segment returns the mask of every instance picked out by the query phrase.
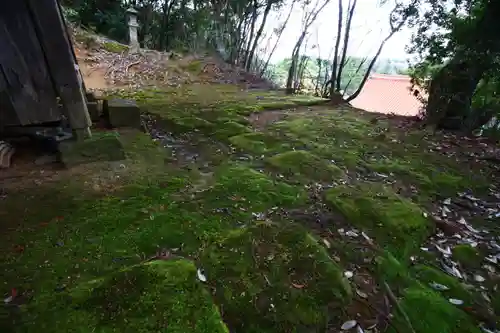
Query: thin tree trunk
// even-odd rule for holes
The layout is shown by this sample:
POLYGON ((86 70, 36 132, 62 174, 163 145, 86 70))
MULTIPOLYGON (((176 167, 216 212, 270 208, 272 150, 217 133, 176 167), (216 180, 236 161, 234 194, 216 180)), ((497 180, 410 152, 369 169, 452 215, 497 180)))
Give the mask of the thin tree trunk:
POLYGON ((353 0, 352 4, 349 10, 345 32, 343 50, 341 60, 339 65, 337 78, 336 85, 336 92, 340 92, 342 76, 342 72, 345 65, 347 51, 349 42, 353 16, 354 16, 354 12, 357 4, 357 0, 353 0))
POLYGON ((389 36, 384 39, 380 45, 375 55, 372 59, 364 76, 359 86, 355 92, 346 99, 346 102, 349 102, 353 100, 357 97, 358 97, 362 90, 373 69, 374 66, 384 47, 386 42, 394 35, 396 31, 392 31, 389 35, 389 36))
POLYGON ((263 76, 269 64, 270 60, 276 49, 281 38, 283 32, 286 27, 292 13, 296 0, 294 0, 292 3, 290 10, 285 21, 281 30, 280 31, 275 44, 274 45, 260 73, 261 78, 263 76))
POLYGON ((338 16, 337 37, 335 46, 334 57, 332 67, 332 72, 330 82, 330 97, 333 98, 335 91, 335 83, 337 79, 338 62, 340 43, 342 34, 343 18, 343 5, 342 0, 338 0, 338 12, 339 10, 338 16))
POLYGON ((310 14, 306 17, 305 21, 304 28, 296 44, 292 53, 292 61, 291 65, 289 69, 286 87, 286 94, 293 94, 293 80, 296 74, 296 69, 299 52, 306 35, 309 28, 314 22, 319 14, 329 2, 331 0, 325 0, 319 9, 314 8, 310 14))
POLYGON ((268 0, 265 10, 264 9, 263 19, 260 26, 258 30, 251 49, 246 66, 246 71, 250 71, 255 52, 256 49, 260 38, 264 29, 267 19, 269 13, 271 9, 273 4, 273 0, 268 0))
POLYGON ((251 26, 250 33, 246 47, 245 52, 245 58, 244 65, 246 69, 247 65, 250 53, 250 49, 253 39, 255 31, 255 26, 258 16, 257 11, 257 0, 254 0, 253 4, 253 8, 251 26))

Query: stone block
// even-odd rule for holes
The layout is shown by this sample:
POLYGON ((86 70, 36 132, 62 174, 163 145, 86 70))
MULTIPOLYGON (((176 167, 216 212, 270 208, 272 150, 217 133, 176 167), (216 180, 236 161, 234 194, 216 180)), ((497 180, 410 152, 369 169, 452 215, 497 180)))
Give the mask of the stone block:
POLYGON ((99 109, 98 107, 98 103, 97 101, 95 102, 87 102, 87 106, 90 117, 93 123, 99 121, 100 115, 99 109))
POLYGON ((84 95, 86 95, 86 98, 88 102, 96 102, 97 100, 97 99, 94 93, 92 92, 88 92, 84 95))
POLYGON ((142 125, 140 115, 140 110, 137 104, 134 100, 118 99, 111 99, 105 101, 104 108, 105 115, 107 118, 111 127, 127 127, 134 128, 142 130, 142 125))
POLYGON ((89 163, 107 161, 116 161, 123 160, 126 158, 124 150, 122 145, 118 138, 116 133, 108 133, 104 134, 96 133, 93 137, 81 141, 71 140, 67 140, 60 142, 58 147, 60 160, 67 168, 74 166, 89 163))

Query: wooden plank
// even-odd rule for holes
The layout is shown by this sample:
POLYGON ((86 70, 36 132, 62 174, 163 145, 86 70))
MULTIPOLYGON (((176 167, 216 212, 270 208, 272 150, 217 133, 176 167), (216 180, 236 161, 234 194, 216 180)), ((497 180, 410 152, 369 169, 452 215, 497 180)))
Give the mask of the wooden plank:
POLYGON ((23 0, 27 2, 47 61, 50 73, 54 83, 55 88, 58 93, 71 126, 76 133, 81 133, 81 130, 87 130, 91 125, 91 123, 85 101, 84 93, 79 83, 78 72, 73 56, 72 46, 69 42, 66 31, 64 27, 61 14, 56 0, 23 0))
POLYGON ((17 121, 12 117, 4 114, 4 126, 11 125, 19 125, 38 124, 46 122, 59 121, 61 117, 51 79, 47 69, 47 65, 26 5, 23 1, 10 1, 5 3, 0 14, 0 64, 3 78, 1 90, 3 95, 9 98, 17 116, 17 121))

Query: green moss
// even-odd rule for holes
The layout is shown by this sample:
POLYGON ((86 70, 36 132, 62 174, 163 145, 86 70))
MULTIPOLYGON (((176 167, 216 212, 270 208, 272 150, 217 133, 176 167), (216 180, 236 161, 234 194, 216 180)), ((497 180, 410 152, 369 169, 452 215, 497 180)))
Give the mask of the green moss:
POLYGON ((274 151, 281 151, 286 149, 290 147, 290 145, 281 141, 276 137, 269 135, 261 133, 249 133, 231 137, 229 140, 235 147, 240 149, 246 152, 257 154, 263 154, 274 151))
POLYGON ((342 320, 341 315, 342 307, 347 304, 350 298, 350 290, 348 284, 343 280, 341 269, 331 260, 323 247, 310 235, 299 227, 290 225, 284 226, 266 223, 231 232, 217 243, 206 249, 201 260, 210 284, 214 289, 215 297, 219 305, 224 311, 224 318, 232 330, 246 332, 284 332, 317 331, 323 330, 329 319, 342 320))
POLYGON ((228 138, 242 134, 251 132, 250 128, 239 123, 232 121, 226 121, 228 122, 220 123, 214 133, 214 134, 217 138, 222 139, 228 139, 228 138))
POLYGON ((479 268, 481 265, 482 259, 480 255, 478 250, 467 244, 460 244, 455 246, 452 250, 453 258, 466 267, 473 268, 479 268))
POLYGON ((267 159, 269 164, 289 176, 304 176, 316 180, 320 180, 331 181, 342 176, 343 173, 341 169, 306 151, 291 151, 279 154, 267 159))
POLYGON ((410 252, 418 248, 430 231, 430 223, 423 215, 421 209, 410 201, 399 196, 390 189, 386 188, 379 184, 371 183, 365 183, 358 186, 338 186, 329 190, 326 195, 327 201, 349 219, 354 225, 371 230, 379 244, 390 251, 399 259, 409 257, 410 252))
MULTIPOLYGON (((444 333, 479 333, 480 331, 468 316, 462 311, 452 304, 446 299, 429 289, 416 286, 407 289, 403 294, 403 298, 399 303, 408 316, 416 333, 433 333, 437 332, 444 333)), ((399 332, 410 332, 408 325, 400 313, 396 310, 396 315, 393 320, 388 332, 392 333, 399 332)))
POLYGON ((42 311, 44 316, 38 316, 33 325, 49 332, 68 332, 78 328, 80 332, 150 332, 223 332, 228 331, 220 316, 218 309, 212 302, 210 295, 201 282, 197 279, 196 268, 191 262, 182 260, 157 261, 130 267, 96 280, 80 284, 65 297, 58 295, 43 302, 39 302, 37 310, 42 311))
POLYGON ((102 46, 106 51, 114 53, 121 53, 127 51, 128 51, 129 47, 126 45, 121 44, 116 42, 106 42, 102 43, 102 46))
POLYGON ((215 185, 208 191, 204 193, 203 200, 205 205, 221 207, 235 207, 242 208, 245 213, 249 210, 255 212, 261 212, 275 206, 285 207, 304 202, 306 196, 302 189, 284 183, 276 182, 264 174, 242 165, 236 165, 221 166, 217 171, 215 178, 215 185))
POLYGON ((197 74, 201 72, 203 67, 203 63, 202 62, 198 60, 193 60, 195 61, 191 61, 190 63, 183 67, 185 69, 191 73, 197 74))
POLYGON ((464 301, 466 305, 471 305, 476 303, 479 299, 458 280, 434 268, 428 266, 422 265, 418 265, 413 267, 411 271, 419 280, 428 285, 433 283, 437 283, 445 286, 450 289, 441 291, 445 298, 452 298, 459 299, 464 301))

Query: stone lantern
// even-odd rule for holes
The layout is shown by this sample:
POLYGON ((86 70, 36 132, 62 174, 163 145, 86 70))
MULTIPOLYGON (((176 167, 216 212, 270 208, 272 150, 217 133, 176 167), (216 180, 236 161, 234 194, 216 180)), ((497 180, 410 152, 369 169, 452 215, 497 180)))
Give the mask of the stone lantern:
POLYGON ((136 53, 134 52, 138 52, 140 47, 138 39, 138 31, 139 25, 137 21, 137 17, 138 11, 132 7, 130 7, 127 11, 128 20, 129 34, 129 39, 130 51, 136 53))

